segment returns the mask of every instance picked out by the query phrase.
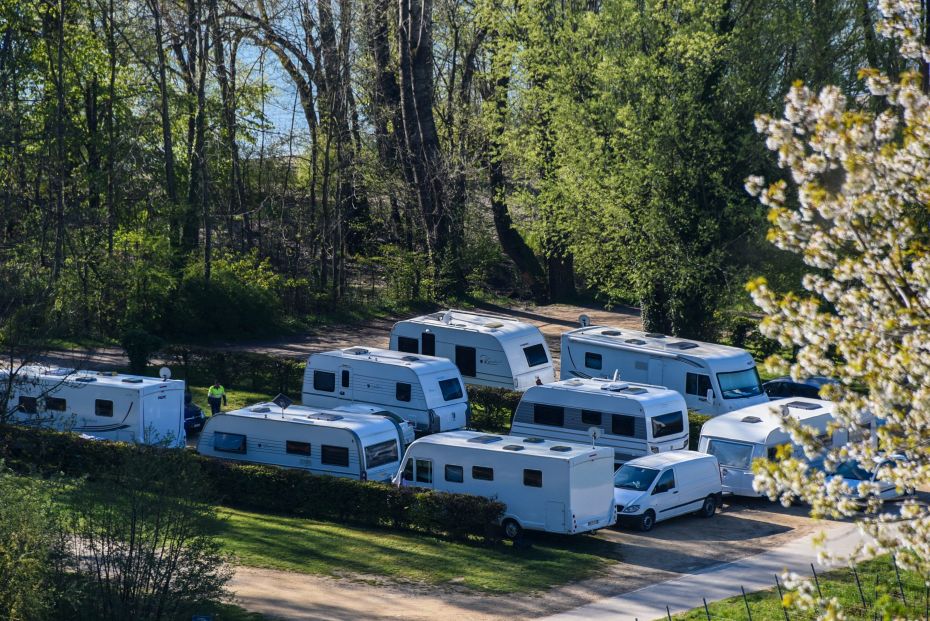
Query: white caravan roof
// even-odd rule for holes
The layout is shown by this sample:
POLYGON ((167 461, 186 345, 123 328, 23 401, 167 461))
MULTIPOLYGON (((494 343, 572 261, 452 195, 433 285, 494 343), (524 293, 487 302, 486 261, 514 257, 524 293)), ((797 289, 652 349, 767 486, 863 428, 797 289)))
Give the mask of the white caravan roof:
POLYGON ((825 418, 833 418, 834 404, 828 401, 799 397, 792 397, 755 405, 717 416, 705 423, 701 430, 701 436, 725 439, 735 439, 756 444, 765 444, 771 433, 781 428, 784 412, 793 419, 812 426, 825 418))
POLYGON ((543 394, 547 403, 572 407, 580 406, 578 395, 582 393, 604 398, 637 402, 644 408, 652 405, 665 404, 670 401, 680 402, 681 408, 685 407, 684 400, 678 392, 664 387, 647 384, 612 380, 601 378, 572 378, 538 386, 534 386, 528 389, 524 398, 531 402, 540 400, 543 394))
POLYGON ((674 450, 641 456, 629 461, 624 465, 631 465, 650 468, 660 469, 668 466, 700 459, 712 458, 710 454, 687 450, 674 450))
POLYGON ((740 348, 653 333, 630 329, 605 326, 588 326, 565 332, 563 336, 579 342, 585 342, 610 347, 619 347, 639 349, 645 352, 705 359, 728 359, 738 356, 749 356, 748 352, 740 348))
POLYGON ((541 337, 541 333, 537 327, 527 323, 505 317, 471 312, 462 310, 451 309, 412 318, 398 323, 415 323, 430 326, 489 334, 500 340, 513 338, 518 339, 529 337, 541 337), (443 319, 448 317, 448 323, 443 319))
POLYGON ((531 437, 524 438, 469 431, 452 431, 428 435, 416 440, 411 446, 427 444, 433 445, 462 447, 493 452, 514 453, 567 461, 571 461, 581 458, 586 459, 599 451, 613 459, 614 448, 602 447, 593 447, 582 444, 531 437))
MULTIPOLYGON (((160 378, 116 373, 114 372, 79 370, 68 368, 33 365, 22 367, 19 372, 20 376, 40 380, 71 385, 92 385, 115 386, 132 390, 154 387, 184 389, 184 382, 180 380, 164 380, 160 378)), ((0 377, 8 377, 8 370, 0 371, 0 377)))
POLYGON ((412 368, 418 373, 425 373, 438 372, 446 370, 453 370, 458 374, 458 369, 449 359, 419 354, 412 354, 385 349, 362 347, 351 347, 314 354, 310 357, 321 356, 349 360, 366 360, 379 363, 412 368))
POLYGON ((385 432, 396 434, 397 430, 393 422, 387 418, 373 417, 368 414, 329 410, 298 405, 292 405, 284 410, 275 403, 265 402, 252 405, 244 408, 223 413, 224 416, 270 420, 307 425, 350 430, 360 436, 378 434, 385 432))

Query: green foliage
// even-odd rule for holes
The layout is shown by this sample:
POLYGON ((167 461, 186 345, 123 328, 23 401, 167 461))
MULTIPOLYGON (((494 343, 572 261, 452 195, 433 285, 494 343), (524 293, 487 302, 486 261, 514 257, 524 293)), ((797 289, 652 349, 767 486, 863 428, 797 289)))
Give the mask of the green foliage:
POLYGON ((275 395, 281 393, 298 398, 302 391, 303 375, 306 361, 301 361, 245 352, 206 349, 182 345, 165 347, 162 353, 180 373, 179 378, 193 385, 211 385, 217 378, 228 388, 232 387, 253 392, 275 395))
POLYGON ((151 356, 163 347, 165 341, 141 328, 133 327, 124 331, 121 338, 121 345, 126 352, 129 359, 131 374, 144 374, 148 365, 151 356))
POLYGON ((493 433, 507 433, 510 428, 513 415, 523 393, 501 389, 468 385, 467 390, 469 402, 472 410, 470 422, 470 427, 483 431, 493 433))
POLYGON ((694 411, 688 411, 689 431, 689 450, 697 450, 701 430, 704 424, 712 418, 709 416, 700 414, 694 411))

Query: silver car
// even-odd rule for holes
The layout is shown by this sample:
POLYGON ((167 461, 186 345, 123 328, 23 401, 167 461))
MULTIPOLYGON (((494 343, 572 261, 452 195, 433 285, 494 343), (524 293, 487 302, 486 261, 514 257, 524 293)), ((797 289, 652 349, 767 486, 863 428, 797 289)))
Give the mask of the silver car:
POLYGON ((892 455, 880 460, 872 470, 867 470, 854 460, 847 461, 838 465, 832 473, 828 473, 828 481, 835 480, 838 476, 852 491, 851 498, 855 500, 865 500, 867 495, 875 493, 871 490, 862 489, 864 483, 875 483, 878 487, 878 497, 882 502, 901 499, 913 495, 913 490, 898 490, 894 483, 885 478, 898 463, 907 460, 904 455, 892 455))

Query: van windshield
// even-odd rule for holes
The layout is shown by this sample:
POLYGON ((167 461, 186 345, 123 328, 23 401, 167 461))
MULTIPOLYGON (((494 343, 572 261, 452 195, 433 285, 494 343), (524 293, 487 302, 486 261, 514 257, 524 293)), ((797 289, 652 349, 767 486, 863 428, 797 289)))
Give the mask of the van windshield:
POLYGON ((439 386, 443 396, 444 401, 450 401, 463 398, 461 383, 458 378, 451 378, 439 381, 439 386))
POLYGON ((843 478, 864 481, 872 480, 871 473, 861 467, 857 461, 851 460, 841 464, 836 468, 835 473, 843 478))
POLYGON ((622 489, 641 490, 647 490, 657 476, 660 471, 653 469, 628 465, 624 465, 615 473, 614 482, 614 486, 622 489))
POLYGON ((734 468, 747 470, 751 467, 753 447, 751 444, 714 439, 710 439, 707 448, 707 453, 715 456, 721 466, 728 466, 734 468))
POLYGON ((761 395, 763 390, 759 376, 756 367, 748 369, 734 372, 718 373, 717 376, 723 398, 727 399, 746 398, 761 395))

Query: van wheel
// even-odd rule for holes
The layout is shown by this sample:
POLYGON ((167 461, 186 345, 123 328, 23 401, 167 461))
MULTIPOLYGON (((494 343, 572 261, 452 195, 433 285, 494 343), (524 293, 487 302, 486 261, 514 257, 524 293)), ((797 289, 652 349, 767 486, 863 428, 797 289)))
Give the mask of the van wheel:
POLYGON ((512 540, 517 539, 522 533, 522 528, 514 519, 507 519, 502 524, 505 537, 512 540))
POLYGON ((639 529, 644 532, 651 531, 655 523, 655 514, 652 510, 648 510, 641 516, 639 524, 639 529))
POLYGON ((701 517, 706 518, 710 518, 715 514, 717 506, 717 499, 713 496, 708 496, 704 501, 702 508, 698 512, 701 517))

